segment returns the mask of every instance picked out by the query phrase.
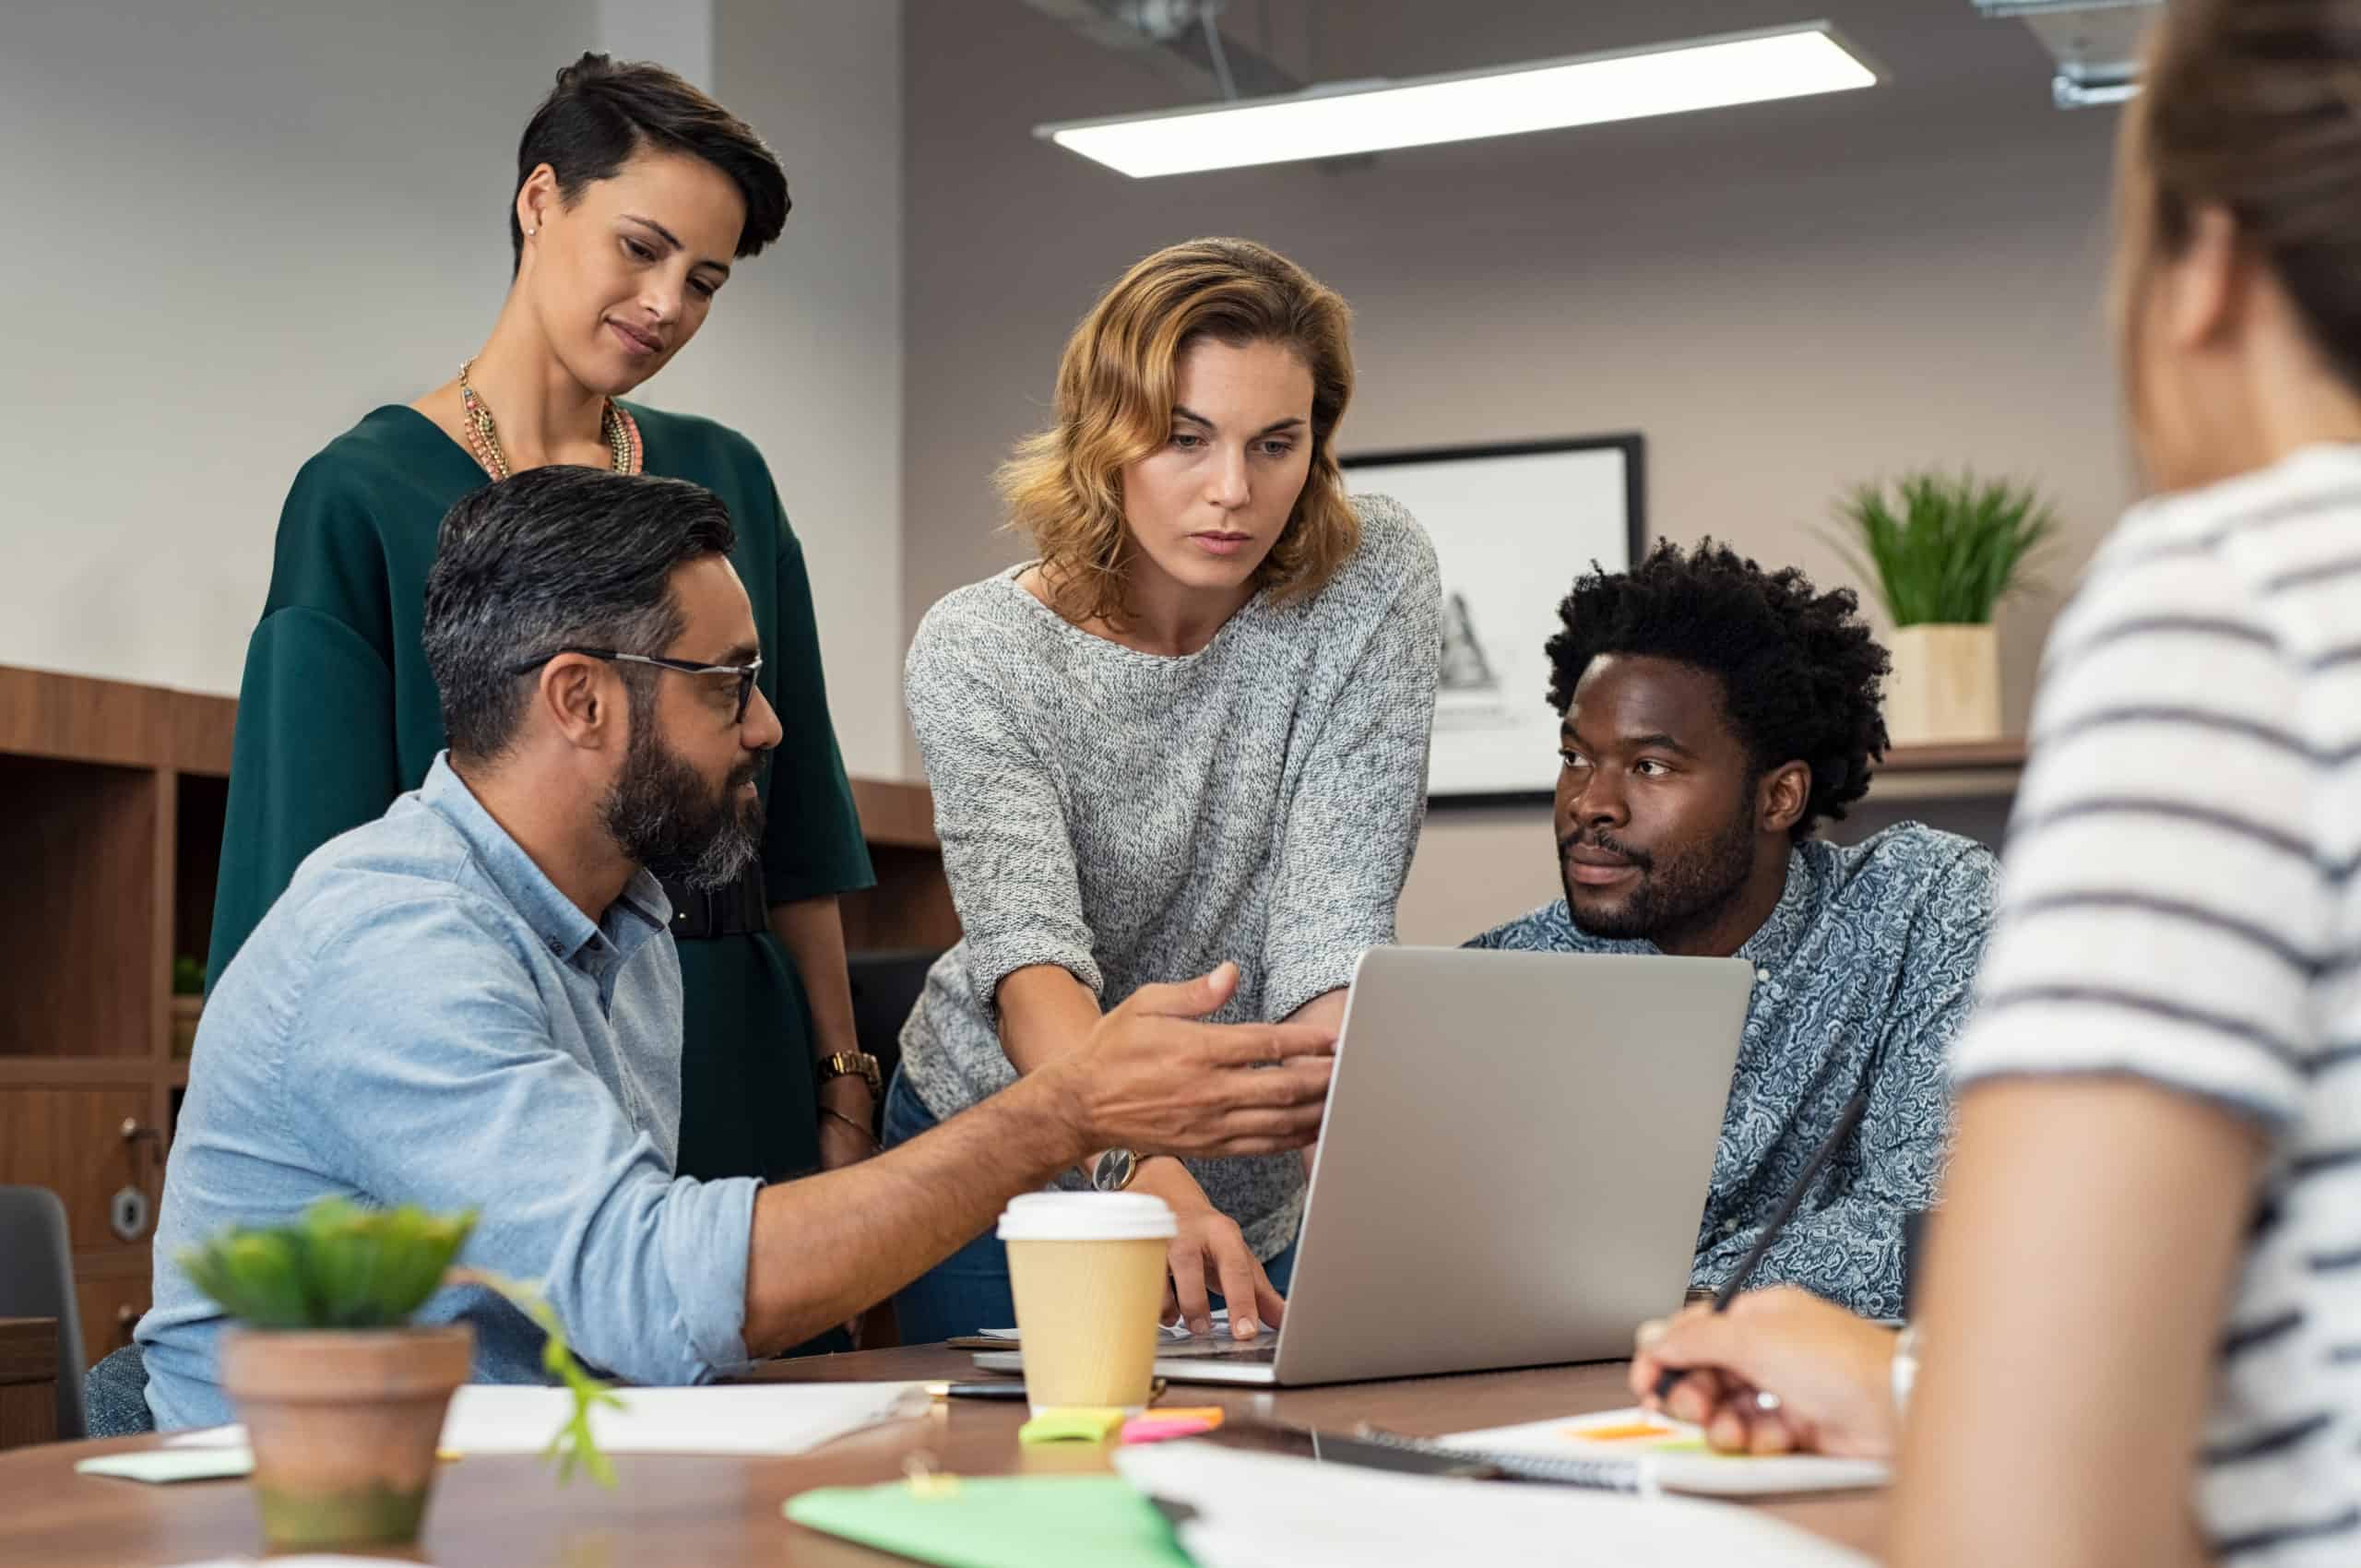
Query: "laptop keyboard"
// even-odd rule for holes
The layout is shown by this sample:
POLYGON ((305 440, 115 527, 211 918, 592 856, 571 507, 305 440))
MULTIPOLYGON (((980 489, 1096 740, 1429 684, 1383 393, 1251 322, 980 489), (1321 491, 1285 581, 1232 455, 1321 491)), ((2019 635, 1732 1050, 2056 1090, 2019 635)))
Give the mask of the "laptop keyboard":
POLYGON ((1268 1333, 1242 1342, 1224 1333, 1173 1341, 1160 1346, 1156 1353, 1158 1360, 1218 1360, 1267 1364, 1275 1360, 1278 1336, 1268 1333))

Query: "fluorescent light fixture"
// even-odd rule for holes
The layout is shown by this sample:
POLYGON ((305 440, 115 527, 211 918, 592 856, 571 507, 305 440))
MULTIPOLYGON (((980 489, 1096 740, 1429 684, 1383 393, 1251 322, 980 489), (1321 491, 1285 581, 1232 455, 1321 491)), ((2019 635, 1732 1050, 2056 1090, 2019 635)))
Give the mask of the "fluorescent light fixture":
POLYGON ((1871 87, 1881 77, 1824 21, 1776 30, 1460 74, 1361 84, 1166 113, 1044 125, 1035 134, 1134 178, 1335 157, 1546 130, 1871 87))

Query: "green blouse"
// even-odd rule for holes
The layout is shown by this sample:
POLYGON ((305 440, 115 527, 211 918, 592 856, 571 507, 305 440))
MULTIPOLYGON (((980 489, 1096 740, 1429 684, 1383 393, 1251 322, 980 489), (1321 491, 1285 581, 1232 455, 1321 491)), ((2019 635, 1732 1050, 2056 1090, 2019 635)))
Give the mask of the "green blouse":
MULTIPOLYGON (((444 742, 438 695, 421 646, 423 591, 445 512, 487 477, 466 451, 414 409, 379 407, 303 467, 281 512, 270 591, 243 670, 208 975, 219 977, 305 856, 332 837, 378 817, 397 795, 419 787, 444 742)), ((768 770, 763 868, 771 902, 783 903, 866 887, 874 880, 828 713, 806 566, 763 458, 748 440, 712 421, 631 407, 643 435, 646 471, 701 483, 725 500, 738 533, 733 563, 752 600, 765 658, 760 683, 787 731, 768 770)), ((679 1173, 700 1177, 794 1175, 818 1165, 811 1027, 802 987, 786 950, 766 932, 680 943, 685 1004, 679 1173)))

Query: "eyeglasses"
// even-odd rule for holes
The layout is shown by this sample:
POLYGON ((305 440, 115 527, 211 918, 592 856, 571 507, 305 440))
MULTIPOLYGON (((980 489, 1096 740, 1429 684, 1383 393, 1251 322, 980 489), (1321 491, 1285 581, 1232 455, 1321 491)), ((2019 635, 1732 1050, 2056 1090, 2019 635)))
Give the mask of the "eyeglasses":
POLYGON ((565 646, 513 666, 511 675, 530 673, 561 655, 573 654, 617 663, 633 663, 690 675, 728 675, 737 678, 737 690, 733 723, 742 724, 764 661, 760 656, 744 665, 707 664, 658 656, 647 656, 593 647, 565 646))

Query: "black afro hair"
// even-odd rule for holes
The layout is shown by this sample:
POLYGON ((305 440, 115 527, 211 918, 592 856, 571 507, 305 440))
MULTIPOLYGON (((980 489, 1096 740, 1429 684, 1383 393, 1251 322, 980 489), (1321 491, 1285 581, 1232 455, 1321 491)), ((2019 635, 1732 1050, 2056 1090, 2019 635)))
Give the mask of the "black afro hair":
POLYGON ((1688 552, 1663 541, 1629 573, 1595 569, 1578 579, 1559 608, 1563 629, 1547 644, 1553 669, 1548 701, 1562 715, 1583 674, 1596 657, 1611 654, 1660 658, 1703 670, 1720 679, 1727 718, 1760 773, 1793 760, 1812 769, 1811 791, 1792 835, 1801 841, 1823 820, 1840 820, 1867 793, 1872 764, 1884 755, 1889 741, 1880 708, 1880 683, 1890 667, 1889 657, 1859 619, 1857 597, 1848 588, 1821 594, 1798 568, 1770 572, 1708 539, 1688 552))

